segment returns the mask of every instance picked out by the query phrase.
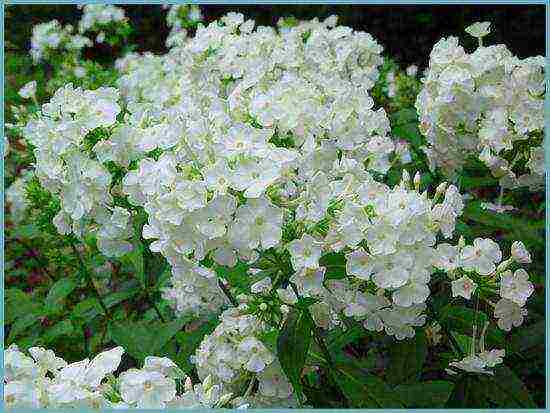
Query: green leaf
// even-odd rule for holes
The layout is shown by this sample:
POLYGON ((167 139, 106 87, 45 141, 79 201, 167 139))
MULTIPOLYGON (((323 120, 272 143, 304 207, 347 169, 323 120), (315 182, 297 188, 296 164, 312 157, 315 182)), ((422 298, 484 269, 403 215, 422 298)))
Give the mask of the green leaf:
POLYGON ((355 324, 350 328, 345 329, 339 328, 335 328, 330 331, 327 338, 327 345, 331 352, 340 350, 345 346, 349 344, 357 341, 362 338, 367 336, 368 332, 359 324, 355 324))
POLYGON ((488 389, 482 381, 485 378, 467 375, 464 375, 456 384, 448 401, 445 407, 456 408, 485 408, 490 406, 487 400, 487 395, 488 389))
POLYGON ((406 140, 412 144, 413 146, 417 147, 421 146, 423 139, 419 132, 418 127, 416 122, 409 122, 394 126, 392 129, 393 134, 396 136, 406 140))
POLYGON ((109 324, 109 329, 112 340, 117 344, 125 348, 126 352, 140 362, 147 356, 161 356, 162 349, 190 319, 183 318, 172 322, 160 323, 158 321, 148 322, 139 321, 135 322, 124 321, 122 322, 113 322, 109 324))
POLYGON ((499 366, 494 368, 494 376, 488 378, 487 395, 489 399, 498 404, 499 407, 516 408, 535 408, 537 407, 522 381, 517 376, 514 372, 504 365, 499 366))
POLYGON ((65 337, 73 335, 74 330, 74 326, 70 320, 66 319, 66 320, 61 321, 46 329, 45 333, 42 335, 41 340, 45 346, 61 337, 65 337))
POLYGON ((299 311, 293 308, 288 315, 277 340, 277 355, 283 370, 298 394, 302 394, 300 378, 302 370, 305 364, 307 354, 310 346, 312 330, 313 329, 311 317, 307 311, 299 311))
POLYGON ((403 108, 391 114, 391 120, 394 125, 400 125, 408 123, 413 123, 417 122, 418 118, 417 111, 413 108, 403 108))
POLYGON ((397 398, 401 400, 406 407, 413 408, 440 408, 444 407, 452 392, 454 387, 454 383, 446 381, 426 381, 417 383, 396 386, 394 390, 397 398))
POLYGON ((132 265, 134 269, 136 278, 144 289, 147 286, 146 279, 144 261, 143 256, 144 248, 142 244, 139 240, 137 241, 134 240, 133 245, 133 250, 129 253, 122 257, 121 256, 121 261, 132 265))
POLYGON ((322 256, 319 261, 320 265, 326 268, 325 279, 342 279, 346 277, 346 261, 344 253, 329 253, 322 256))
POLYGON ((52 286, 45 299, 45 306, 48 311, 53 310, 61 304, 60 302, 68 296, 78 285, 77 281, 71 278, 63 278, 59 280, 52 286))
POLYGON ((395 396, 393 390, 381 379, 373 375, 367 374, 360 370, 347 366, 340 365, 335 369, 331 370, 331 374, 346 398, 351 408, 388 408, 403 407, 399 400, 395 396))
POLYGON ((231 286, 241 291, 249 291, 250 286, 252 283, 252 279, 247 273, 249 266, 242 262, 238 262, 235 266, 230 268, 225 266, 217 265, 214 266, 215 270, 219 277, 226 279, 231 286))
POLYGON ((31 327, 39 324, 41 318, 40 314, 34 313, 27 313, 29 314, 23 315, 16 320, 11 327, 9 335, 7 341, 8 343, 12 343, 15 339, 25 331, 31 327))
POLYGON ((21 317, 31 313, 36 314, 40 314, 43 312, 43 308, 41 304, 33 301, 31 296, 16 288, 10 288, 5 291, 5 317, 4 322, 6 325, 10 324, 21 317))
POLYGON ((123 291, 119 291, 111 293, 103 297, 103 301, 106 307, 110 308, 134 296, 140 292, 140 287, 132 287, 127 290, 123 291))
POLYGON ((389 352, 390 362, 388 369, 386 371, 386 379, 391 385, 410 383, 419 380, 422 370, 423 365, 426 359, 428 351, 426 336, 423 331, 417 331, 414 337, 410 339, 397 342, 392 345, 389 352))
MULTIPOLYGON (((522 240, 527 246, 531 245, 544 248, 544 242, 543 231, 545 227, 545 220, 523 219, 514 217, 509 214, 499 214, 486 210, 481 207, 481 201, 475 201, 468 204, 463 211, 463 218, 468 219, 496 230, 506 229, 503 234, 504 238, 509 241, 522 240)), ((485 230, 482 227, 480 235, 481 236, 485 230)))
MULTIPOLYGON (((524 327, 516 331, 511 335, 508 347, 506 354, 523 353, 537 346, 544 346, 545 340, 545 333, 546 329, 544 320, 527 327, 524 327)), ((538 354, 542 355, 542 352, 538 354)))
POLYGON ((104 313, 100 303, 97 298, 93 297, 86 299, 75 306, 72 311, 70 315, 71 318, 77 325, 87 323, 91 321, 97 316, 104 313))
POLYGON ((18 228, 14 231, 14 235, 19 238, 25 238, 30 239, 38 237, 40 235, 40 231, 38 227, 36 225, 32 224, 26 224, 28 225, 24 225, 17 227, 18 228))
POLYGON ((170 278, 171 276, 171 268, 169 265, 160 275, 155 285, 155 290, 157 291, 166 286, 166 284, 170 278))

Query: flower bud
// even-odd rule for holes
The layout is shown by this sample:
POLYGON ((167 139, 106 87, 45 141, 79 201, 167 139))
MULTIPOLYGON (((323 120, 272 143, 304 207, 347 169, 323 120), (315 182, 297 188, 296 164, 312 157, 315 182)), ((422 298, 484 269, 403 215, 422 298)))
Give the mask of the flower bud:
POLYGON ((203 382, 203 388, 205 392, 208 392, 212 387, 214 383, 211 375, 208 375, 203 382))
POLYGON ((192 381, 190 377, 187 377, 185 381, 184 387, 186 392, 190 392, 193 391, 193 385, 192 381))
POLYGON ((417 171, 414 177, 414 186, 417 191, 418 191, 420 187, 421 177, 420 173, 417 171))
POLYGON ((524 244, 520 241, 514 241, 511 248, 511 252, 512 258, 515 262, 524 264, 531 263, 531 256, 524 244))

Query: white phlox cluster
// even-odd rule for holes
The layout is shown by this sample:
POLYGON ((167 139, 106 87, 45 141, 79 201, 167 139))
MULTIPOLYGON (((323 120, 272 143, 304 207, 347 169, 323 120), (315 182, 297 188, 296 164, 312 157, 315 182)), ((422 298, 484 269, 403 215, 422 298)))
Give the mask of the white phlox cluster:
POLYGON ((253 315, 247 313, 241 308, 232 308, 224 311, 220 317, 220 323, 213 332, 202 341, 193 358, 200 379, 211 377, 214 381, 222 384, 225 388, 238 394, 245 394, 242 404, 248 404, 252 407, 278 407, 286 405, 295 407, 297 402, 292 387, 283 372, 274 354, 260 339, 261 334, 269 331, 269 326, 253 315), (258 380, 258 390, 252 394, 250 390, 254 380, 258 380), (244 390, 239 393, 239 389, 244 390))
MULTIPOLYGON (((494 308, 494 315, 497 320, 498 327, 507 331, 522 324, 527 313, 525 306, 527 300, 534 292, 534 285, 530 282, 528 273, 522 268, 517 267, 522 264, 527 264, 531 262, 531 256, 521 241, 515 241, 512 245, 511 256, 506 260, 502 260, 502 253, 498 244, 489 239, 476 238, 472 245, 464 245, 452 246, 448 244, 442 244, 437 248, 440 253, 438 260, 435 264, 438 268, 447 271, 454 280, 451 284, 453 297, 462 297, 470 301, 479 284, 483 286, 485 291, 491 291, 492 295, 498 297, 496 304, 488 301, 494 308)), ((484 298, 488 299, 487 293, 484 293, 484 298)))
POLYGON ((119 207, 114 206, 110 188, 112 178, 109 172, 98 160, 91 157, 87 148, 86 135, 98 128, 108 128, 113 126, 121 109, 118 103, 118 91, 113 88, 100 88, 93 91, 76 88, 69 84, 56 92, 49 102, 43 105, 40 112, 29 121, 23 129, 23 136, 34 146, 35 166, 34 173, 39 179, 43 187, 59 197, 61 202, 61 209, 54 219, 54 224, 60 233, 65 234, 73 233, 77 236, 81 236, 87 231, 96 231, 100 250, 107 256, 120 256, 130 251, 130 246, 126 239, 130 237, 129 212, 119 207))
POLYGON ((194 384, 169 358, 150 356, 145 358, 143 367, 139 369, 134 368, 124 371, 115 378, 114 373, 119 367, 124 350, 121 346, 100 353, 91 360, 87 359, 69 364, 53 352, 40 347, 32 347, 28 349, 29 356, 23 352, 14 344, 4 351, 4 400, 6 408, 51 408, 126 409, 139 408, 152 409, 175 408, 206 408, 223 407, 233 398, 232 394, 225 391, 221 385, 214 384, 209 376, 202 383, 194 384), (177 391, 177 382, 183 382, 183 389, 177 391))
POLYGON ((23 171, 5 191, 5 202, 9 207, 11 220, 16 224, 20 222, 25 218, 25 214, 29 205, 26 195, 26 188, 28 181, 33 177, 33 172, 29 170, 27 171, 23 171))
POLYGON ((483 46, 481 40, 489 31, 489 23, 478 23, 465 29, 470 34, 479 39, 479 47, 471 53, 466 52, 455 37, 441 39, 434 47, 430 55, 430 62, 422 80, 424 86, 417 98, 416 107, 420 117, 420 130, 426 136, 429 146, 425 149, 433 167, 440 167, 447 176, 452 177, 462 168, 468 156, 473 155, 479 158, 500 181, 502 187, 512 188, 520 186, 528 186, 534 190, 542 187, 544 171, 543 157, 544 97, 545 93, 544 76, 544 58, 539 56, 522 59, 516 57, 503 45, 483 46))
POLYGON ((109 25, 111 23, 116 23, 126 20, 124 9, 113 5, 103 4, 87 4, 79 6, 83 13, 79 22, 78 28, 80 33, 84 33, 91 30, 98 30, 103 26, 109 25))
POLYGON ((48 59, 51 53, 56 50, 72 52, 79 52, 82 48, 87 47, 92 45, 91 40, 86 37, 79 34, 73 34, 73 27, 69 25, 63 26, 56 19, 49 22, 40 24, 34 26, 32 32, 30 54, 35 64, 45 59, 48 59))
MULTIPOLYGON (((370 35, 337 25, 334 16, 323 22, 313 21, 277 31, 267 27, 254 28, 254 22, 233 12, 206 27, 199 25, 195 36, 174 47, 164 56, 130 54, 116 64, 121 73, 119 87, 126 104, 125 124, 117 126, 109 140, 99 142, 94 149, 101 159, 113 161, 124 167, 137 160, 137 169, 131 169, 123 179, 123 191, 134 205, 143 207, 149 216, 142 236, 154 240, 150 249, 163 254, 172 266, 181 265, 182 258, 189 258, 196 264, 209 254, 220 265, 233 266, 238 260, 253 261, 257 256, 255 249, 264 250, 279 245, 286 214, 292 210, 281 198, 295 204, 304 201, 298 212, 300 218, 320 220, 328 207, 325 183, 340 178, 343 169, 359 165, 378 172, 386 172, 395 160, 388 118, 383 109, 374 109, 374 103, 368 92, 378 75, 382 49, 370 35), (154 150, 160 155, 148 156, 154 150)), ((192 272, 179 272, 165 295, 179 312, 201 312, 199 302, 212 306, 223 303, 222 294, 207 270, 198 268, 192 272), (189 296, 190 290, 203 296, 194 301, 189 296), (200 285, 209 285, 209 289, 196 288, 200 285)))

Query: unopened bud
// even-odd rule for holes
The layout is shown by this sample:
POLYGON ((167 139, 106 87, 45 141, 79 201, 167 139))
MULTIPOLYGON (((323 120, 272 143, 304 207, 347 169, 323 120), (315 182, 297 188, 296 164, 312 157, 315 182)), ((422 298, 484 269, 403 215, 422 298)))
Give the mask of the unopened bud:
POLYGON ((203 389, 207 392, 211 389, 214 383, 211 375, 208 375, 203 382, 203 389))
POLYGON ((448 183, 446 182, 442 182, 436 189, 436 197, 437 197, 445 192, 448 185, 448 183))
POLYGON ((193 385, 192 381, 190 377, 187 377, 185 381, 184 387, 186 392, 190 392, 193 391, 193 385))
POLYGON ((221 396, 217 404, 218 407, 222 407, 227 403, 233 398, 233 394, 232 393, 228 393, 221 396))
POLYGON ((500 273, 506 270, 509 266, 512 263, 513 259, 509 259, 502 262, 497 266, 496 273, 500 273))
POLYGON ((414 186, 417 191, 418 191, 420 187, 421 177, 420 173, 417 171, 414 177, 414 186))
POLYGON ((259 307, 261 311, 266 311, 268 308, 267 304, 265 303, 261 303, 259 307))
POLYGON ((402 179, 401 183, 407 186, 410 186, 410 175, 407 170, 404 169, 402 173, 402 179))
POLYGON ((465 247, 466 243, 466 242, 463 236, 460 236, 458 244, 459 249, 463 249, 465 247))

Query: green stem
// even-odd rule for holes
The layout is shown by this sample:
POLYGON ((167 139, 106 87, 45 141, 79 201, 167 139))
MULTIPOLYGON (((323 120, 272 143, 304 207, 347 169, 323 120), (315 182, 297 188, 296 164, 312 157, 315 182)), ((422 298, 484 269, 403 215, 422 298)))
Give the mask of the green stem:
POLYGON ((226 285, 219 279, 218 280, 218 285, 220 288, 222 290, 233 306, 237 307, 238 306, 238 302, 233 296, 226 285))
POLYGON ((107 307, 103 301, 99 292, 94 283, 91 275, 87 269, 85 265, 81 255, 76 246, 73 240, 71 240, 71 246, 79 262, 80 270, 85 277, 90 288, 94 291, 96 296, 107 318, 109 319, 111 318, 109 313, 107 307))

